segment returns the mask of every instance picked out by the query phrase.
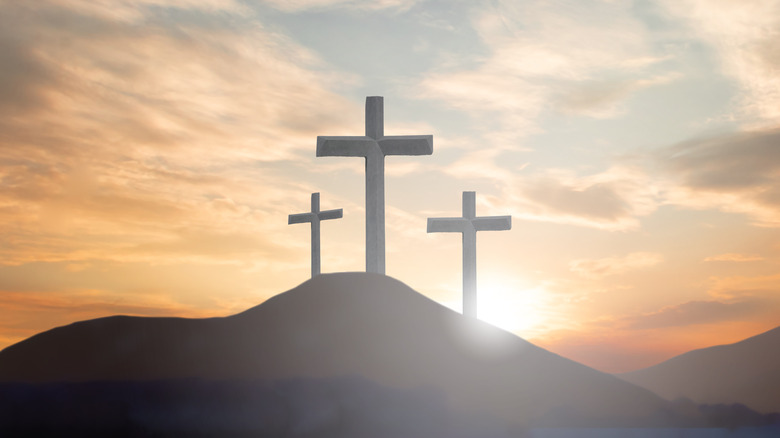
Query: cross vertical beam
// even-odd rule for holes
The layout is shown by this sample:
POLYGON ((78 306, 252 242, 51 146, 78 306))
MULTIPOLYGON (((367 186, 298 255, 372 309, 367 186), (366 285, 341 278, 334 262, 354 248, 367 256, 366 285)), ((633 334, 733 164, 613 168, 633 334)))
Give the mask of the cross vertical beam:
POLYGON ((366 157, 365 168, 366 237, 366 271, 371 272, 385 274, 385 200, 384 177, 384 155, 372 149, 366 157))
MULTIPOLYGON (((462 262, 463 314, 467 316, 472 316, 476 318, 477 300, 476 239, 476 231, 473 226, 462 232, 462 262)), ((475 218, 475 192, 463 192, 462 197, 462 217, 470 221, 475 218)))
POLYGON ((385 274, 385 223, 384 158, 388 155, 431 155, 433 150, 432 135, 402 136, 384 136, 383 96, 368 96, 365 105, 365 136, 317 136, 316 157, 332 156, 353 157, 365 157, 366 234, 366 271, 385 274))
POLYGON ((311 223, 311 274, 312 278, 320 274, 321 270, 320 229, 320 221, 341 218, 343 217, 343 209, 338 209, 332 210, 320 211, 320 193, 311 193, 311 211, 307 213, 291 214, 288 217, 288 224, 311 223))
POLYGON ((462 218, 428 218, 427 225, 427 233, 442 232, 458 232, 462 233, 463 285, 463 315, 477 318, 477 292, 476 269, 476 231, 501 230, 511 230, 511 216, 498 216, 476 217, 475 192, 471 191, 462 193, 462 218))
POLYGON ((370 96, 366 98, 365 109, 365 136, 378 140, 384 136, 384 124, 383 97, 379 96, 370 96))

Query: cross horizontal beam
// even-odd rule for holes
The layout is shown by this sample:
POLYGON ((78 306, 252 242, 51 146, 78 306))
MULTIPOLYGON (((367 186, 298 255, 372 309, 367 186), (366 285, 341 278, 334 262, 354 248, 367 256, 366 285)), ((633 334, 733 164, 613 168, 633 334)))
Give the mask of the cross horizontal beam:
POLYGON ((471 220, 471 223, 476 231, 494 231, 511 230, 511 216, 489 216, 487 217, 478 217, 471 220))

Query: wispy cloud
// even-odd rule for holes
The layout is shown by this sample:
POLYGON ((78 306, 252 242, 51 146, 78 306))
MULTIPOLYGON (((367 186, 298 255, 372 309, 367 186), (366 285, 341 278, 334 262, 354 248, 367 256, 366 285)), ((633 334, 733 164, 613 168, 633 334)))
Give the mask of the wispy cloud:
POLYGON ((723 72, 736 80, 741 89, 740 112, 749 117, 748 124, 756 124, 764 126, 776 126, 780 117, 780 107, 777 103, 780 99, 780 54, 780 1, 775 0, 742 2, 719 2, 715 4, 706 0, 666 0, 662 2, 672 16, 687 23, 694 36, 710 45, 721 62, 723 72))
POLYGON ((529 219, 571 224, 610 230, 631 230, 639 228, 639 217, 652 213, 660 202, 657 184, 651 180, 647 174, 636 168, 621 166, 616 166, 602 172, 586 176, 580 176, 570 171, 553 169, 528 175, 517 175, 511 180, 512 184, 507 190, 511 195, 511 200, 517 215, 529 219))
POLYGON ((765 259, 760 256, 754 255, 734 253, 726 253, 707 257, 703 260, 706 262, 720 261, 725 262, 746 262, 761 261, 765 259))
POLYGON ((656 54, 644 30, 644 25, 634 17, 627 5, 614 2, 519 2, 500 1, 476 6, 473 24, 489 53, 474 66, 473 62, 429 73, 420 82, 418 96, 442 101, 446 105, 469 112, 486 132, 500 132, 503 141, 492 146, 512 150, 522 146, 523 140, 539 130, 537 118, 546 111, 555 110, 567 113, 603 118, 617 115, 620 102, 639 89, 668 82, 677 77, 673 74, 659 76, 648 72, 647 68, 667 58, 665 54, 656 54))
POLYGON ((767 226, 780 226, 780 177, 780 150, 776 147, 780 137, 780 129, 771 129, 727 134, 691 140, 659 151, 656 157, 666 173, 672 180, 666 196, 669 203, 699 208, 718 208, 725 211, 744 213, 753 217, 757 224, 767 226))
POLYGON ((446 106, 470 113, 477 126, 482 126, 486 135, 505 140, 500 143, 494 143, 490 146, 499 149, 517 149, 520 145, 520 140, 539 130, 534 121, 544 108, 545 102, 542 89, 529 81, 515 75, 492 71, 488 65, 477 71, 469 71, 431 74, 421 80, 419 97, 442 101, 446 106))
POLYGON ((708 293, 713 297, 723 300, 740 300, 752 297, 757 297, 765 299, 776 297, 779 289, 777 285, 780 280, 780 275, 773 274, 771 275, 749 275, 715 276, 711 277, 708 282, 709 286, 708 293))
POLYGON ((387 10, 404 11, 409 9, 420 0, 380 0, 367 2, 359 0, 264 0, 264 2, 278 9, 288 12, 296 12, 315 9, 315 10, 332 8, 372 10, 387 10))
POLYGON ((630 230, 639 228, 639 217, 650 214, 659 203, 659 186, 645 171, 618 164, 600 172, 584 175, 571 170, 535 169, 531 157, 523 163, 503 160, 509 154, 517 155, 534 149, 527 139, 542 132, 541 121, 546 115, 558 113, 578 117, 609 118, 621 115, 626 101, 639 90, 670 83, 681 76, 672 70, 660 74, 656 67, 672 56, 655 46, 644 25, 627 5, 613 2, 508 2, 500 1, 475 7, 472 24, 485 46, 487 54, 461 63, 455 61, 424 74, 414 91, 415 97, 430 99, 467 114, 482 139, 462 149, 459 159, 447 166, 445 173, 475 181, 488 180, 501 189, 513 214, 522 218, 614 230, 630 230))
POLYGON ((716 301, 691 301, 676 305, 665 307, 655 312, 649 313, 628 318, 622 321, 630 329, 641 329, 688 326, 700 324, 709 324, 746 318, 757 313, 766 311, 765 303, 760 300, 753 299, 749 300, 728 302, 716 301))
POLYGON ((623 79, 611 80, 597 79, 564 86, 557 99, 555 106, 558 110, 566 114, 579 115, 602 119, 616 117, 625 111, 624 104, 628 97, 640 90, 654 86, 669 83, 682 76, 676 73, 672 73, 644 79, 623 79))
POLYGON ((273 219, 290 194, 304 190, 305 182, 275 180, 270 172, 261 173, 253 163, 283 163, 311 153, 313 137, 326 128, 337 129, 359 114, 359 108, 329 90, 345 83, 310 51, 253 21, 250 10, 235 1, 150 0, 141 2, 87 2, 72 0, 5 4, 0 23, 0 114, 0 184, 0 223, 3 227, 2 264, 18 264, 38 261, 133 260, 189 254, 193 257, 209 257, 215 261, 240 260, 279 250, 270 238, 258 238, 281 226, 273 219), (193 14, 159 13, 167 8, 193 14))
POLYGON ((664 261, 663 255, 657 253, 641 252, 636 252, 620 257, 611 257, 596 259, 581 259, 575 260, 569 263, 569 267, 571 271, 586 278, 599 279, 612 275, 620 274, 632 270, 655 266, 664 261))

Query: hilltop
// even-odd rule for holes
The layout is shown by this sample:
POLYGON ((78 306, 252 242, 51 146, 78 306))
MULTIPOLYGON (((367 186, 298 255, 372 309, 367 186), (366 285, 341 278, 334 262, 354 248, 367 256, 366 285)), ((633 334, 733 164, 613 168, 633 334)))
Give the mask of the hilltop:
POLYGON ((249 382, 248 386, 294 381, 314 382, 315 387, 333 387, 332 392, 339 393, 343 380, 356 379, 369 385, 372 392, 400 391, 404 394, 423 391, 439 395, 442 408, 521 426, 652 426, 676 421, 670 404, 649 391, 544 350, 508 332, 457 313, 429 299, 396 280, 378 274, 344 273, 321 275, 242 313, 222 318, 196 319, 116 316, 80 322, 43 332, 0 352, 0 382, 16 385, 76 385, 80 382, 138 382, 137 385, 193 379, 198 382, 249 382))

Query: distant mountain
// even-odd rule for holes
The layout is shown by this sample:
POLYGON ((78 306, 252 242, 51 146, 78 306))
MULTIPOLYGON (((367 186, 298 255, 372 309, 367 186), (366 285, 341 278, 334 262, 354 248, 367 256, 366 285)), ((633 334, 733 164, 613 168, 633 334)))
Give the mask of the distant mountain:
POLYGON ((733 344, 717 346, 696 350, 683 354, 651 367, 627 373, 617 374, 620 378, 648 389, 670 400, 685 397, 699 403, 715 404, 722 403, 740 403, 762 413, 780 412, 780 326, 769 331, 733 344))
POLYGON ((0 381, 12 386, 24 382, 154 381, 184 379, 266 382, 290 379, 335 379, 356 377, 393 390, 426 388, 443 395, 451 408, 520 424, 549 425, 614 426, 659 424, 670 421, 670 404, 649 391, 544 350, 516 336, 482 322, 467 318, 429 299, 390 277, 363 273, 323 274, 240 314, 222 318, 196 319, 116 316, 80 322, 47 331, 0 351, 0 381))

